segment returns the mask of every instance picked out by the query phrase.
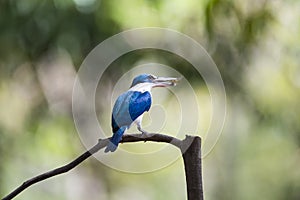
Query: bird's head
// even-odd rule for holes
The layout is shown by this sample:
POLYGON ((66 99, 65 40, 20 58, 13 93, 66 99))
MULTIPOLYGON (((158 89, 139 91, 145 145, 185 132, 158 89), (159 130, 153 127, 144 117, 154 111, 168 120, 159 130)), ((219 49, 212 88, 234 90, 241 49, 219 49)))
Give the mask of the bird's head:
POLYGON ((143 74, 136 76, 133 80, 131 87, 133 87, 137 85, 137 84, 146 83, 151 83, 152 87, 162 87, 171 86, 175 86, 176 84, 180 79, 181 78, 163 77, 157 77, 153 75, 149 74, 143 74))

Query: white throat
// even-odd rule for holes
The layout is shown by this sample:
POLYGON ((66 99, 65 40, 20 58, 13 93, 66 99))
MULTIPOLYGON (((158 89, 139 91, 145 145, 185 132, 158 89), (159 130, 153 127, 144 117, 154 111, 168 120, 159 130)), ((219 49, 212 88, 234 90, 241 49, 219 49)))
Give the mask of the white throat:
POLYGON ((140 83, 136 85, 129 89, 129 91, 138 91, 143 93, 147 91, 150 92, 152 88, 154 85, 153 83, 140 83))

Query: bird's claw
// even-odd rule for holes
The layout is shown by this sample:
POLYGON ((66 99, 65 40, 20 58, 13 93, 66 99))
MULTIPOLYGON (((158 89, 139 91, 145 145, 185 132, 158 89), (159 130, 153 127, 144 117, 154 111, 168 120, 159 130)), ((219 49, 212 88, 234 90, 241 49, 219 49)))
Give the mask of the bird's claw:
MULTIPOLYGON (((147 138, 149 134, 149 133, 141 128, 141 126, 138 126, 138 130, 142 133, 142 138, 147 138)), ((146 141, 147 140, 143 141, 146 142, 146 141)))
POLYGON ((143 136, 147 136, 149 133, 148 132, 143 130, 142 133, 143 136))
MULTIPOLYGON (((149 134, 147 131, 141 130, 142 136, 143 138, 147 138, 149 134)), ((145 139, 144 144, 146 141, 145 139)))

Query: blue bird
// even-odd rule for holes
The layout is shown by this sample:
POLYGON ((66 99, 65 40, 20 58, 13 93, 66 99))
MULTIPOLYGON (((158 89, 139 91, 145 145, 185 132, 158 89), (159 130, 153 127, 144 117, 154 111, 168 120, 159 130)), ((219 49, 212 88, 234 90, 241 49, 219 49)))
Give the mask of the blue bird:
POLYGON ((147 132, 141 128, 141 123, 144 112, 149 111, 152 101, 151 88, 158 87, 175 86, 179 79, 175 78, 156 77, 156 76, 149 74, 141 74, 134 78, 131 85, 130 89, 126 92, 120 95, 117 99, 114 105, 112 112, 112 127, 113 135, 104 152, 113 152, 117 149, 118 145, 121 140, 123 135, 130 127, 134 122, 137 126, 137 129, 144 134, 147 134, 147 132))

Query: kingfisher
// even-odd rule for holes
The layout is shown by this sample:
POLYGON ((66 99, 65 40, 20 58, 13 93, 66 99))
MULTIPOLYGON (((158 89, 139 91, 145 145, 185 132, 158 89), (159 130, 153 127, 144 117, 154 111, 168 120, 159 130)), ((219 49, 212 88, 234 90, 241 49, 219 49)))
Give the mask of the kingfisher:
POLYGON ((132 124, 136 124, 138 129, 142 134, 146 135, 147 133, 141 126, 143 114, 149 111, 152 101, 151 89, 156 87, 160 87, 175 86, 180 79, 179 78, 165 77, 157 77, 151 74, 142 74, 137 76, 133 79, 132 83, 128 91, 120 95, 117 99, 114 105, 112 112, 112 119, 111 123, 113 134, 104 152, 113 152, 117 149, 118 145, 121 140, 124 133, 130 128, 132 124))

